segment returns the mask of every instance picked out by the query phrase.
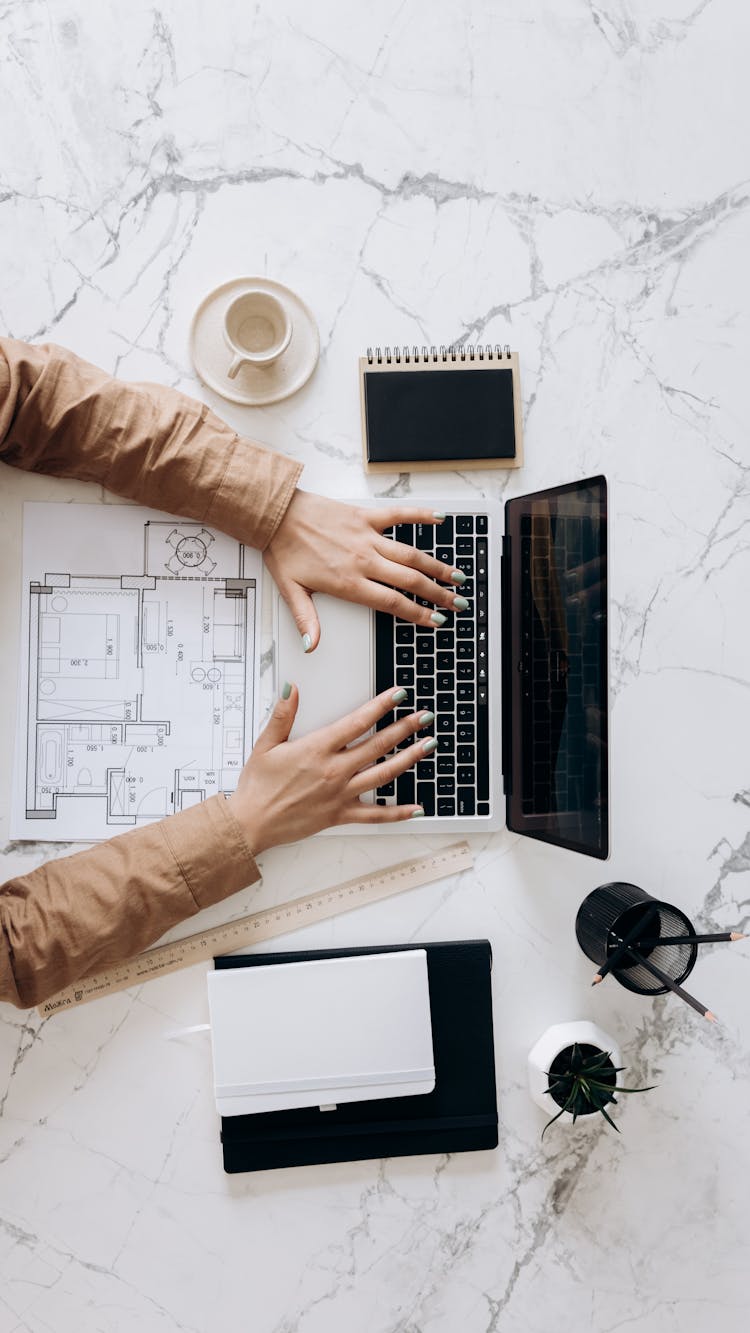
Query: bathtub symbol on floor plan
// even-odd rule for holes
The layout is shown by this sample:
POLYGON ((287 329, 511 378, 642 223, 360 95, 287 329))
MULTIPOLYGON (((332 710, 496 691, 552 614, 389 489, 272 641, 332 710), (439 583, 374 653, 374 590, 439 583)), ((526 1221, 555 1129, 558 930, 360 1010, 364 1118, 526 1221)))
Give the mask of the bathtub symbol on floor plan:
POLYGON ((203 528, 198 530, 191 528, 174 528, 165 539, 166 544, 172 548, 172 554, 164 566, 175 575, 183 574, 187 571, 195 571, 206 577, 212 573, 216 566, 215 561, 209 556, 209 548, 215 539, 212 533, 203 528))

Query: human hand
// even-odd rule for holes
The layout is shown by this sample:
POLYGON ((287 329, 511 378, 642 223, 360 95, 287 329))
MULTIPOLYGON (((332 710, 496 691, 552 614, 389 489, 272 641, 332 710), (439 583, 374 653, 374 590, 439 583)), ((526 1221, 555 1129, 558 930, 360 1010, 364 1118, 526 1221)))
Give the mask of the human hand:
POLYGON ((384 530, 398 523, 438 524, 443 516, 428 509, 400 505, 368 508, 360 508, 297 490, 265 553, 266 564, 295 619, 306 652, 313 651, 320 639, 320 626, 311 593, 322 592, 384 611, 416 624, 433 627, 446 622, 442 613, 422 606, 404 595, 404 591, 451 611, 465 610, 467 603, 457 593, 466 576, 458 569, 450 568, 426 552, 383 536, 384 530))
POLYGON ((357 740, 398 704, 405 702, 406 690, 388 690, 336 722, 293 741, 288 740, 297 711, 299 695, 296 686, 284 686, 290 695, 280 698, 242 771, 236 791, 228 798, 232 811, 245 832, 250 848, 257 855, 272 846, 299 840, 328 827, 344 823, 379 823, 403 820, 424 814, 420 805, 382 806, 361 803, 359 796, 391 781, 437 747, 434 738, 414 743, 378 764, 375 760, 390 753, 398 743, 435 720, 431 712, 409 715, 361 741, 357 740))

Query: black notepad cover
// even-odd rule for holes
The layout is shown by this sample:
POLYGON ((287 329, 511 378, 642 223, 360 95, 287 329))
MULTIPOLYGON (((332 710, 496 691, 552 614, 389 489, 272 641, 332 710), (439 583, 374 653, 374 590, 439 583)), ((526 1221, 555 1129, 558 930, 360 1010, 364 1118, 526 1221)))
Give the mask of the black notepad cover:
POLYGON ((224 1167, 229 1174, 274 1168, 418 1154, 470 1151, 498 1147, 498 1130, 490 974, 491 950, 488 940, 426 944, 249 955, 215 958, 216 969, 221 969, 343 957, 418 948, 426 949, 436 1077, 436 1088, 429 1094, 341 1104, 335 1110, 322 1112, 316 1107, 221 1118, 224 1167))
POLYGON ((463 459, 513 459, 516 453, 512 370, 508 365, 489 368, 438 370, 418 368, 364 373, 365 420, 368 461, 372 463, 452 461, 463 459))

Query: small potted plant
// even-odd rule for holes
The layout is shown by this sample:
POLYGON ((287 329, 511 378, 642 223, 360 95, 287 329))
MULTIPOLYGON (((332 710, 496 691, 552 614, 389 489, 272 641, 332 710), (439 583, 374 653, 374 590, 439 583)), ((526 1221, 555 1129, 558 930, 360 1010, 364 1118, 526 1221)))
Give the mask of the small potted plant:
POLYGON ((574 1123, 580 1118, 600 1113, 614 1129, 618 1128, 606 1108, 617 1100, 616 1094, 651 1090, 622 1088, 617 1085, 617 1074, 622 1072, 621 1054, 617 1043, 595 1024, 586 1020, 552 1025, 536 1043, 529 1055, 529 1085, 532 1098, 543 1110, 558 1109, 543 1131, 542 1138, 551 1124, 562 1117, 574 1123))

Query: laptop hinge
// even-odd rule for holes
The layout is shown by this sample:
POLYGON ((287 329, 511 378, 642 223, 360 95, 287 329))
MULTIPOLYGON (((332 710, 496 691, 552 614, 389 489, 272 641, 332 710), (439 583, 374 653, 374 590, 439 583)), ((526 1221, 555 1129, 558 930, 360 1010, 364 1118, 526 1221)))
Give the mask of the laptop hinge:
POLYGON ((501 571, 501 595, 502 671, 501 675, 502 699, 501 715, 502 721, 502 777, 504 794, 508 796, 511 792, 511 762, 512 746, 511 723, 511 682, 510 677, 511 655, 511 556, 510 537, 506 533, 502 540, 501 571))

